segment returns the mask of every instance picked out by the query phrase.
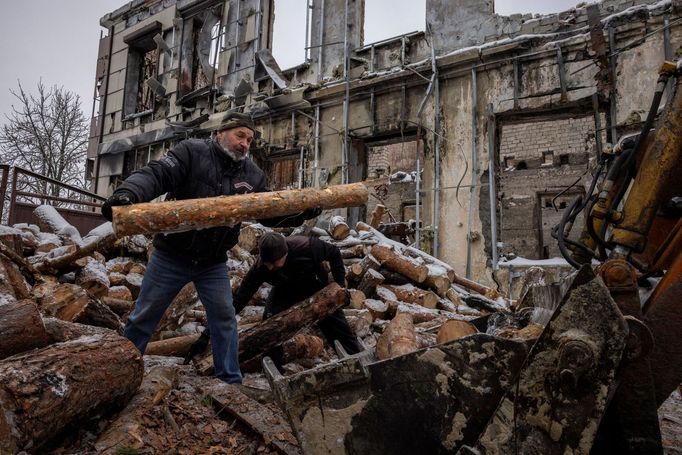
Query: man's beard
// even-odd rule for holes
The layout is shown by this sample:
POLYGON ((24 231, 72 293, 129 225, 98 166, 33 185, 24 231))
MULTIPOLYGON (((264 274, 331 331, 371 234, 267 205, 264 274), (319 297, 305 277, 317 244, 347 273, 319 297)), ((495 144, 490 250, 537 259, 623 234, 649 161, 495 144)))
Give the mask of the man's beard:
POLYGON ((219 145, 223 152, 234 161, 242 161, 246 159, 247 154, 236 151, 224 146, 218 142, 219 145))

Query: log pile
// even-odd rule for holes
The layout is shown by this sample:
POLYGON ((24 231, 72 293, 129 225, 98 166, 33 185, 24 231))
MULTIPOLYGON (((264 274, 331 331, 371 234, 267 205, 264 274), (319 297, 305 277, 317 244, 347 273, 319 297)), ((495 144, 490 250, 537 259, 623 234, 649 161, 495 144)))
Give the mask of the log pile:
MULTIPOLYGON (((99 425, 94 447, 107 453, 120 453, 124 448, 182 446, 189 435, 180 423, 187 413, 178 414, 166 397, 186 393, 192 387, 179 385, 176 376, 185 376, 190 383, 197 373, 210 371, 211 352, 193 366, 180 367, 178 359, 162 367, 145 370, 143 387, 136 393, 143 379, 142 362, 162 356, 169 359, 184 356, 208 322, 194 285, 187 285, 177 296, 160 322, 144 357, 120 334, 128 314, 133 310, 146 269, 150 245, 149 238, 138 235, 116 239, 108 222, 82 236, 52 208, 41 207, 36 213, 37 225, 0 226, 0 367, 6 387, 0 391, 0 406, 7 421, 0 422, 0 452, 39 452, 58 443, 62 430, 96 414, 111 420, 111 425, 99 425), (163 426, 176 435, 143 442, 135 436, 163 426), (27 403, 40 395, 44 405, 30 407, 27 403), (159 420, 146 426, 140 422, 155 414, 159 420), (117 415, 108 411, 114 404, 124 411, 117 415), (171 384, 159 392, 159 383, 171 384), (88 389, 71 394, 78 386, 88 389), (33 411, 19 413, 19 406, 33 411), (125 402, 133 398, 130 406, 124 409, 125 402), (50 415, 46 409, 60 409, 50 415)), ((479 284, 459 280, 451 267, 422 252, 390 240, 374 228, 361 222, 353 229, 338 215, 322 228, 307 229, 310 234, 339 247, 346 267, 347 290, 333 285, 294 309, 262 322, 262 317, 270 286, 264 285, 238 317, 243 371, 259 370, 263 353, 277 344, 284 348, 287 371, 294 372, 334 359, 336 354, 313 323, 342 306, 347 320, 365 347, 384 359, 476 332, 470 320, 508 307, 508 302, 479 284)), ((260 225, 244 223, 238 245, 228 252, 229 271, 234 291, 256 259, 258 238, 270 229, 260 225)), ((245 377, 245 383, 263 381, 261 373, 245 377)), ((212 428, 223 428, 221 419, 212 412, 212 428)), ((202 429, 208 417, 204 416, 196 423, 202 429)))

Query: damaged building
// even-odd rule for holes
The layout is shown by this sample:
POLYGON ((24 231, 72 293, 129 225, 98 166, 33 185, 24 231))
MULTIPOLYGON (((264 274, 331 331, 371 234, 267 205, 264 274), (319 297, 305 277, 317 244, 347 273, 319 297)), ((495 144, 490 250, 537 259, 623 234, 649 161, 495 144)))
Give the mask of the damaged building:
POLYGON ((266 172, 271 189, 314 187, 378 179, 368 206, 347 210, 348 221, 366 220, 377 202, 387 206, 394 221, 415 220, 418 246, 450 264, 464 276, 491 283, 502 258, 514 255, 537 260, 560 255, 550 232, 574 197, 586 193, 600 154, 608 153, 620 137, 641 128, 663 60, 676 58, 682 39, 680 0, 606 0, 545 16, 496 14, 493 0, 426 0, 425 30, 367 44, 363 42, 364 0, 306 0, 306 62, 295 67, 281 70, 272 55, 273 30, 280 2, 268 0, 132 0, 99 21, 109 31, 100 41, 97 75, 96 115, 92 121, 87 170, 93 192, 106 196, 134 170, 160 157, 185 137, 209 137, 222 113, 231 109, 249 112, 260 131, 250 156, 266 172))

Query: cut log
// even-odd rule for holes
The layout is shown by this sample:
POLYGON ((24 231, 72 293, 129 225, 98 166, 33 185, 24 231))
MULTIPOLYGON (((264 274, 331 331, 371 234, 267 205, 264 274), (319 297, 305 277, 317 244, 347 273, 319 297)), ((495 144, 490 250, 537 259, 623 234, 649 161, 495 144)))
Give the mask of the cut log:
POLYGON ((71 340, 77 339, 83 336, 100 336, 114 334, 112 330, 106 328, 71 322, 61 320, 57 318, 45 317, 43 321, 49 340, 50 344, 63 342, 71 340))
POLYGON ((240 231, 238 245, 250 254, 257 254, 260 237, 267 232, 272 230, 258 223, 254 223, 252 224, 244 225, 240 231))
POLYGON ((358 290, 362 292, 366 296, 370 296, 374 295, 375 290, 378 285, 384 282, 384 277, 380 273, 375 270, 369 269, 365 274, 357 287, 358 290))
POLYGON ((140 421, 145 417, 154 412, 154 409, 173 388, 177 381, 177 369, 171 366, 158 365, 151 368, 145 376, 139 389, 125 409, 119 413, 117 417, 95 443, 95 449, 99 455, 114 455, 135 452, 146 447, 145 443, 139 437, 140 421))
POLYGON ((128 287, 122 285, 118 286, 113 286, 109 288, 107 296, 109 298, 117 300, 126 300, 132 302, 134 300, 132 294, 128 288, 128 287))
POLYGON ((428 275, 428 268, 424 265, 411 258, 409 258, 396 251, 393 247, 385 244, 377 244, 372 247, 371 254, 380 262, 382 266, 394 271, 402 274, 409 278, 413 281, 422 284, 428 275))
POLYGON ((352 264, 347 274, 347 279, 353 281, 360 281, 367 272, 369 270, 378 270, 381 266, 380 262, 375 258, 370 253, 363 258, 361 262, 356 264, 352 264))
POLYGON ((24 234, 21 230, 0 225, 0 243, 4 244, 5 246, 16 254, 23 257, 24 244, 23 239, 23 234, 24 234))
POLYGON ((19 353, 36 348, 45 347, 48 343, 49 339, 36 304, 32 300, 27 299, 0 305, 0 359, 19 353))
POLYGON ((150 203, 145 203, 113 207, 113 222, 114 230, 118 236, 143 233, 150 234, 161 232, 178 232, 220 226, 232 225, 244 221, 296 214, 308 209, 318 207, 325 209, 351 207, 364 205, 368 200, 368 188, 362 182, 344 185, 333 186, 323 189, 309 188, 303 189, 261 193, 252 193, 240 195, 150 203))
POLYGON ((143 377, 143 366, 140 354, 131 342, 117 335, 83 338, 53 345, 34 351, 13 356, 0 362, 0 447, 1 453, 17 453, 23 450, 37 451, 67 426, 77 421, 105 411, 109 406, 125 404, 138 388, 143 377))
POLYGON ((437 343, 440 344, 467 336, 478 332, 475 326, 469 322, 457 320, 448 320, 440 328, 437 335, 437 343))
POLYGON ((502 295, 495 290, 474 281, 468 279, 456 274, 452 282, 466 289, 471 290, 486 297, 486 298, 494 300, 502 295))
POLYGON ((252 323, 257 323, 262 322, 263 318, 264 310, 264 306, 247 305, 239 314, 240 317, 239 321, 240 325, 244 325, 252 323))
POLYGON ((72 322, 77 320, 82 314, 89 303, 90 299, 85 290, 74 284, 64 283, 48 287, 42 290, 42 297, 38 300, 40 309, 45 315, 55 317, 63 320, 72 322))
POLYGON ((360 232, 364 232, 369 231, 371 232, 372 228, 369 224, 359 221, 356 224, 356 231, 360 232))
POLYGON ((169 356, 184 357, 188 352, 193 343, 199 339, 200 334, 196 334, 188 335, 150 342, 145 351, 145 355, 152 355, 169 356))
POLYGON ((350 228, 347 224, 342 216, 336 216, 330 217, 328 231, 331 237, 335 240, 344 240, 349 236, 350 232, 350 228))
POLYGON ((373 320, 380 319, 386 319, 389 308, 387 304, 383 300, 370 299, 366 299, 363 303, 365 308, 369 311, 372 316, 373 320))
MULTIPOLYGON (((444 316, 448 316, 448 314, 439 310, 426 308, 421 306, 405 302, 400 302, 395 310, 397 314, 406 313, 411 315, 414 323, 426 322, 444 316)), ((452 319, 459 319, 456 315, 452 314, 452 319)))
POLYGON ((366 298, 365 294, 361 291, 356 289, 348 289, 349 294, 350 298, 350 302, 349 307, 355 309, 360 309, 364 308, 364 302, 366 298))
POLYGON ((124 285, 126 277, 126 275, 122 273, 114 272, 110 272, 112 273, 108 273, 108 277, 110 285, 111 286, 119 286, 124 285))
POLYGON ((35 264, 35 268, 41 272, 47 272, 55 274, 65 271, 74 266, 74 262, 83 257, 90 255, 96 251, 101 251, 105 249, 115 241, 115 237, 113 233, 92 241, 82 246, 77 246, 73 252, 54 258, 46 258, 35 264))
MULTIPOLYGON (((15 263, 9 260, 4 256, 0 255, 0 295, 4 295, 10 301, 25 299, 30 296, 30 292, 29 287, 20 270, 15 263)), ((0 298, 0 304, 4 301, 0 298)))
POLYGON ((146 266, 143 264, 136 262, 131 265, 131 266, 128 272, 129 273, 135 273, 143 276, 146 271, 146 266))
POLYGON ((156 331, 151 340, 156 340, 159 333, 163 331, 174 331, 178 329, 185 311, 194 307, 199 302, 197 292, 193 283, 187 283, 174 299, 159 323, 156 331))
POLYGON ((438 299, 437 295, 432 292, 421 289, 411 284, 408 284, 399 286, 389 285, 382 285, 394 293, 398 300, 406 302, 420 305, 426 308, 434 309, 437 305, 438 299))
MULTIPOLYGON (((279 345, 301 330, 328 316, 347 303, 348 293, 336 283, 332 283, 327 286, 309 298, 297 304, 286 310, 271 317, 252 328, 242 331, 239 336, 239 353, 240 363, 246 361, 279 345)), ((211 355, 207 355, 197 363, 197 370, 202 374, 207 375, 213 373, 213 360, 211 355)))
POLYGON ((115 331, 120 334, 124 333, 122 323, 118 316, 106 305, 99 300, 91 297, 83 312, 73 321, 90 325, 107 328, 115 331))
POLYGON ((351 329, 356 337, 362 338, 370 334, 371 330, 371 315, 366 311, 363 315, 355 316, 346 316, 346 319, 351 329))
POLYGON ((458 307, 464 304, 459 294, 454 288, 450 287, 446 292, 445 297, 458 307))
POLYGON ((451 287, 451 282, 446 270, 442 267, 432 264, 426 264, 429 271, 426 279, 423 284, 437 293, 439 296, 444 297, 446 293, 451 287))
POLYGON ((85 266, 76 272, 75 284, 80 286, 91 294, 96 297, 101 297, 107 295, 110 285, 109 279, 108 279, 105 265, 101 263, 92 257, 89 256, 85 258, 86 262, 85 266))
POLYGON ((8 247, 2 242, 0 242, 0 261, 4 261, 3 257, 12 262, 22 271, 27 274, 32 276, 37 283, 41 280, 40 272, 28 261, 20 254, 8 247))
POLYGON ((126 279, 124 284, 130 291, 132 295, 133 299, 137 299, 140 291, 144 276, 138 273, 131 272, 126 275, 126 279))
POLYGON ((353 258, 361 258, 365 256, 365 252, 366 246, 361 244, 345 248, 340 250, 342 258, 346 259, 353 258))
POLYGON ((421 349, 426 348, 433 346, 437 344, 437 338, 436 334, 431 333, 427 332, 421 332, 417 331, 415 335, 417 343, 417 349, 421 349))
POLYGON ((370 222, 370 226, 374 228, 378 228, 384 215, 386 211, 386 207, 384 205, 378 204, 374 209, 372 212, 372 217, 370 222))
POLYGON ((116 257, 106 262, 105 265, 108 273, 119 273, 124 275, 130 272, 133 265, 135 264, 134 259, 127 257, 116 257))
POLYGON ((409 284, 412 282, 408 278, 401 274, 393 271, 383 267, 378 270, 385 278, 384 284, 399 285, 409 284))
POLYGON ((79 245, 83 242, 80 234, 76 228, 65 220, 59 212, 52 205, 40 205, 33 211, 33 215, 42 231, 53 233, 64 239, 68 239, 71 243, 79 245))
POLYGON ((323 350, 324 346, 323 340, 318 336, 302 334, 298 334, 288 340, 283 344, 284 356, 284 364, 299 359, 311 359, 320 355, 323 350))
POLYGON ((393 318, 377 341, 376 350, 376 354, 378 359, 382 360, 407 354, 417 350, 417 344, 414 323, 410 314, 398 314, 393 318))

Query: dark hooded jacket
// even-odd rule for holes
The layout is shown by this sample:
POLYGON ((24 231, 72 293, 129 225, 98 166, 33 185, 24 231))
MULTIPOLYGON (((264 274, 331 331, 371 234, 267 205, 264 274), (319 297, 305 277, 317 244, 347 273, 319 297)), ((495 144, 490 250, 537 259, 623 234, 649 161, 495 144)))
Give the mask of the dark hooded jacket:
MULTIPOLYGON (((134 172, 116 191, 125 190, 132 192, 135 197, 135 202, 147 202, 167 192, 167 200, 181 200, 268 191, 264 174, 248 157, 242 161, 231 160, 214 140, 189 139, 179 143, 165 156, 134 172)), ((157 234, 154 239, 154 247, 177 258, 197 263, 213 263, 226 261, 226 252, 236 244, 239 236, 240 224, 233 226, 218 227, 167 234, 157 234)), ((267 226, 296 226, 303 222, 303 216, 293 216, 260 221, 267 226)))

